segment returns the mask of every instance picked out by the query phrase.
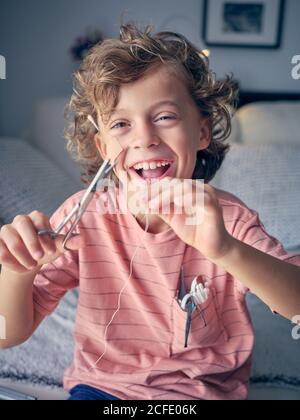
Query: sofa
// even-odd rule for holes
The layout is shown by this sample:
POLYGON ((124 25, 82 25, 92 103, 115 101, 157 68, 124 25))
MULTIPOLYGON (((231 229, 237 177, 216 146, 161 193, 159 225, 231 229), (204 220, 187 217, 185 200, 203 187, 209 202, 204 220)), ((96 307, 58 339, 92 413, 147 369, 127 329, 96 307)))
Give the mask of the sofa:
MULTIPOLYGON (((249 207, 257 210, 268 232, 279 239, 290 253, 300 253, 300 164, 300 102, 262 102, 249 104, 239 109, 234 118, 233 130, 230 139, 231 149, 211 185, 229 191, 241 198, 249 207)), ((63 139, 63 109, 67 98, 48 98, 38 103, 33 113, 31 126, 22 139, 0 138, 0 223, 10 223, 15 215, 37 209, 49 215, 70 195, 83 188, 77 166, 67 156, 63 139)), ((72 333, 78 291, 74 290, 65 296, 55 313, 48 317, 28 342, 17 348, 0 351, 0 386, 6 386, 32 395, 39 399, 65 399, 66 395, 61 389, 63 372, 72 359, 73 345, 72 333)), ((249 294, 247 302, 254 325, 256 336, 249 400, 270 399, 300 399, 300 340, 293 340, 291 333, 293 325, 287 320, 275 315, 254 295, 249 294)))

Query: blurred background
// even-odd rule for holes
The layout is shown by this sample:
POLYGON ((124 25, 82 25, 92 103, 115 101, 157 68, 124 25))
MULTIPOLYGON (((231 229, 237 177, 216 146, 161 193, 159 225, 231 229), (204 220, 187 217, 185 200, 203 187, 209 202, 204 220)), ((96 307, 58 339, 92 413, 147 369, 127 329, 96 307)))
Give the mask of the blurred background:
MULTIPOLYGON (((156 30, 165 30, 169 29, 181 32, 199 47, 203 48, 205 44, 202 36, 204 5, 202 0, 187 0, 183 1, 165 0, 154 0, 150 2, 141 0, 26 0, 1 0, 0 13, 0 54, 6 58, 7 68, 7 81, 0 83, 0 135, 11 136, 19 136, 29 123, 31 111, 37 101, 44 97, 69 95, 71 91, 71 73, 76 65, 70 53, 70 48, 76 43, 76 39, 85 35, 88 28, 101 31, 104 37, 118 37, 121 13, 125 11, 125 18, 136 20, 142 24, 150 23, 154 25, 156 30)), ((299 52, 300 21, 300 2, 296 0, 286 0, 281 47, 276 49, 211 47, 211 65, 219 77, 232 71, 244 90, 288 92, 300 92, 300 82, 291 79, 291 58, 299 52)))

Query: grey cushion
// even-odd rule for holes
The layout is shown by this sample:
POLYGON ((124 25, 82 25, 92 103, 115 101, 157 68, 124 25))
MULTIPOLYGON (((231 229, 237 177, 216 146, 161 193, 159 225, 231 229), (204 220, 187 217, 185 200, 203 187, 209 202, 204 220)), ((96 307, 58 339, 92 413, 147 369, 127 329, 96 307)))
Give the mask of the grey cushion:
POLYGON ((274 102, 254 102, 240 108, 237 112, 235 116, 239 130, 234 130, 239 136, 238 141, 246 144, 261 143, 276 143, 282 145, 289 143, 295 143, 300 144, 300 101, 276 101, 274 102))
POLYGON ((300 144, 262 144, 242 145, 234 144, 231 148, 214 180, 210 183, 219 188, 230 192, 236 195, 249 207, 257 211, 268 232, 282 242, 287 250, 292 250, 300 246, 300 167, 299 163, 300 157, 300 144))
POLYGON ((49 216, 71 195, 83 187, 78 183, 78 184, 48 159, 46 156, 23 140, 4 138, 0 138, 0 218, 4 224, 10 223, 15 216, 19 214, 27 214, 34 210, 41 211, 49 216))
POLYGON ((292 337, 292 329, 295 325, 288 320, 278 315, 274 315, 266 305, 253 294, 248 294, 247 299, 247 304, 250 311, 255 333, 255 344, 253 358, 253 365, 251 379, 252 387, 268 387, 272 386, 284 388, 288 387, 298 392, 298 396, 300 399, 300 367, 299 363, 300 357, 300 340, 294 340, 292 337))
POLYGON ((74 343, 72 335, 75 318, 75 311, 77 304, 77 290, 72 290, 63 298, 55 312, 44 320, 42 324, 28 341, 20 346, 5 350, 0 350, 0 379, 10 378, 11 380, 30 384, 38 384, 55 388, 62 386, 63 376, 64 371, 70 364, 72 360, 74 343))

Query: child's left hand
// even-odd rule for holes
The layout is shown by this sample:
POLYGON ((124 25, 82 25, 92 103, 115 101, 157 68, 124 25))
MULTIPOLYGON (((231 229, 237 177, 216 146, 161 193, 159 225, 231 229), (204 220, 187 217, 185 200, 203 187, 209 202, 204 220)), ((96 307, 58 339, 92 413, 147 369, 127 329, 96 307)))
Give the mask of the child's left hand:
MULTIPOLYGON (((147 202, 150 207, 152 202, 157 203, 158 197, 160 201, 159 212, 154 212, 173 229, 179 238, 189 245, 197 249, 205 256, 210 259, 217 259, 225 256, 230 249, 232 236, 227 231, 224 222, 222 209, 218 201, 215 189, 211 186, 207 184, 202 184, 204 196, 204 209, 198 209, 202 219, 202 221, 190 225, 186 223, 187 218, 191 218, 191 214, 186 213, 184 206, 181 207, 181 214, 176 214, 174 210, 174 201, 179 194, 182 194, 180 185, 183 181, 179 179, 171 181, 176 183, 170 198, 165 196, 162 202, 162 195, 165 189, 161 188, 159 193, 151 196, 151 200, 147 202), (162 214, 162 206, 170 203, 170 210, 169 214, 162 214), (176 191, 176 185, 178 185, 178 191, 176 191)), ((193 187, 193 198, 197 190, 193 187)))

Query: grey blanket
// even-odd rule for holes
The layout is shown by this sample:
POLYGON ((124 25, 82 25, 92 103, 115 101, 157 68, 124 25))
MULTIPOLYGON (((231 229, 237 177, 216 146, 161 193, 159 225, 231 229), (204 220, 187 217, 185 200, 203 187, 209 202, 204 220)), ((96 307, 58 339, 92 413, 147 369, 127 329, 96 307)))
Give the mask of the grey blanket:
POLYGON ((75 317, 75 311, 77 300, 77 295, 76 290, 68 293, 59 305, 57 309, 51 316, 46 318, 32 337, 24 344, 15 348, 4 350, 0 350, 0 378, 9 378, 13 380, 54 387, 62 387, 63 372, 72 360, 74 343, 72 333, 75 317))

